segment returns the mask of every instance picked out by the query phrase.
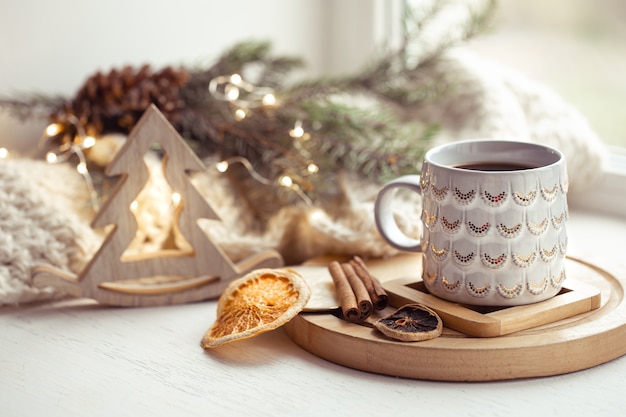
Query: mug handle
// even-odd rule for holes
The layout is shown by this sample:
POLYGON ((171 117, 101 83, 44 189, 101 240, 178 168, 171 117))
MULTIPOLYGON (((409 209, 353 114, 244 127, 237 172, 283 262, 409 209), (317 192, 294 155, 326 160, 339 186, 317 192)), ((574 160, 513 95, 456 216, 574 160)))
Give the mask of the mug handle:
POLYGON ((405 175, 389 182, 383 186, 378 195, 375 204, 374 212, 377 228, 382 237, 392 246, 398 249, 406 251, 417 252, 421 250, 421 241, 410 237, 401 231, 397 224, 393 215, 393 200, 397 190, 400 188, 405 188, 421 195, 420 175, 405 175))

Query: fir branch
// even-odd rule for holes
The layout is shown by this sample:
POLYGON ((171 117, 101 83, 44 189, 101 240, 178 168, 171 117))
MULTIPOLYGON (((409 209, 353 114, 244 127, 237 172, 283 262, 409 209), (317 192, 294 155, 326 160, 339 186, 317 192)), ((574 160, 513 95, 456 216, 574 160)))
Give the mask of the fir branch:
POLYGON ((323 170, 335 171, 342 169, 357 172, 374 181, 381 179, 377 177, 384 172, 392 172, 398 175, 408 171, 415 172, 415 164, 421 157, 437 130, 434 125, 424 125, 418 122, 407 123, 401 121, 396 113, 379 108, 358 108, 331 101, 317 101, 305 102, 301 104, 310 118, 307 121, 308 126, 320 126, 316 129, 312 129, 312 139, 304 143, 307 151, 323 170))
MULTIPOLYGON (((487 27, 497 0, 431 0, 419 3, 419 8, 407 9, 405 39, 398 49, 383 52, 357 73, 302 81, 288 86, 289 75, 304 65, 300 58, 272 55, 270 42, 249 41, 235 44, 208 67, 183 68, 185 73, 174 70, 153 74, 128 70, 90 77, 81 91, 88 92, 101 88, 95 96, 80 93, 71 100, 35 95, 19 100, 0 100, 0 109, 9 110, 23 120, 43 114, 63 117, 64 112, 72 112, 75 117, 101 134, 105 125, 127 132, 143 109, 135 104, 152 100, 152 93, 161 85, 168 85, 163 106, 172 110, 166 115, 199 156, 244 157, 262 175, 275 182, 282 175, 290 175, 301 190, 311 196, 325 198, 338 191, 336 177, 339 170, 351 171, 373 181, 385 181, 392 177, 419 171, 417 165, 438 129, 427 121, 406 121, 406 110, 420 105, 426 100, 445 94, 447 86, 439 80, 431 78, 429 68, 445 50, 478 34, 487 27), (233 117, 233 103, 220 100, 210 94, 208 86, 217 77, 235 74, 240 74, 246 81, 261 87, 274 89, 279 104, 270 108, 254 107, 242 121, 233 117), (290 137, 289 132, 296 121, 302 122, 309 136, 308 140, 290 137), (117 88, 117 93, 111 95, 112 86, 125 86, 130 84, 137 88, 133 91, 117 88), (319 166, 319 172, 312 174, 305 169, 311 162, 319 166), (121 112, 107 124, 109 112, 113 109, 121 112)), ((297 196, 277 184, 258 184, 240 167, 227 173, 234 191, 261 224, 282 207, 296 202, 297 196)))
POLYGON ((61 106, 65 102, 65 98, 58 96, 49 96, 42 94, 30 94, 20 99, 0 99, 0 109, 6 112, 13 117, 21 121, 26 121, 30 119, 39 118, 43 117, 48 118, 53 111, 61 106))
POLYGON ((400 53, 405 64, 405 70, 413 70, 437 57, 443 52, 476 36, 487 28, 497 6, 497 0, 441 0, 437 1, 424 2, 413 8, 405 8, 405 15, 404 40, 400 53))
POLYGON ((217 61, 210 68, 197 68, 191 70, 192 78, 184 90, 191 92, 195 92, 197 97, 206 96, 206 89, 212 79, 218 76, 238 73, 249 78, 245 72, 255 72, 250 69, 257 65, 257 73, 252 81, 266 87, 275 87, 281 85, 284 81, 284 75, 304 66, 302 59, 298 57, 283 56, 275 57, 271 54, 271 43, 267 41, 244 41, 236 44, 223 53, 217 61))

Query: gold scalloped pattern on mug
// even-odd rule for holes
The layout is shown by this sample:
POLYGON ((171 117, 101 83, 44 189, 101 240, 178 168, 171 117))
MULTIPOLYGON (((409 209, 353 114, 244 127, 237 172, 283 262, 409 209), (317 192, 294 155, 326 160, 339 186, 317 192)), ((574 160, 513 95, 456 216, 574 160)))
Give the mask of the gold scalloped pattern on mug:
POLYGON ((563 242, 559 242, 559 252, 564 256, 566 255, 568 244, 568 238, 566 237, 563 242))
POLYGON ((547 263, 551 263, 555 258, 557 254, 558 246, 554 245, 552 249, 545 249, 545 248, 540 250, 540 255, 542 260, 547 263))
POLYGON ((513 199, 518 205, 523 206, 528 206, 532 204, 536 200, 537 196, 538 195, 536 190, 534 190, 527 194, 523 194, 520 192, 513 192, 512 195, 513 199))
POLYGON ((559 275, 555 277, 556 276, 551 275, 550 277, 550 281, 551 285, 555 288, 560 288, 562 284, 566 278, 566 275, 565 270, 562 270, 559 275))
POLYGON ((524 287, 520 282, 513 287, 510 288, 505 286, 504 284, 501 284, 496 287, 498 293, 505 298, 510 299, 517 297, 522 293, 524 287))
POLYGON ((441 216, 441 226, 444 232, 451 234, 456 233, 460 230, 461 226, 461 220, 459 219, 452 221, 448 220, 445 216, 441 216))
POLYGON ((484 265, 490 268, 494 269, 498 269, 503 267, 508 257, 506 253, 500 255, 495 257, 493 257, 486 253, 481 253, 481 259, 484 265))
POLYGON ((519 223, 511 227, 508 227, 502 223, 501 223, 496 226, 496 228, 501 236, 509 239, 517 237, 521 233, 522 229, 522 225, 523 224, 519 223))
POLYGON ((470 294, 475 297, 480 298, 486 297, 491 291, 491 285, 487 284, 484 285, 479 287, 475 286, 472 282, 468 282, 466 286, 467 289, 470 294))
POLYGON ((429 176, 427 173, 423 173, 420 177, 420 185, 421 191, 424 195, 428 193, 430 183, 429 176))
POLYGON ((530 232, 534 235, 538 236, 542 234, 546 231, 549 224, 548 218, 544 218, 541 222, 542 223, 537 224, 529 221, 527 223, 527 227, 530 232))
POLYGON ((486 204, 492 207, 496 207, 500 206, 506 202, 508 194, 504 191, 498 194, 493 194, 485 190, 484 189, 481 195, 486 204))
POLYGON ((488 222, 480 226, 476 226, 475 224, 470 221, 469 221, 467 222, 466 223, 466 228, 469 234, 475 237, 480 237, 485 236, 488 232, 490 228, 491 224, 488 222))
POLYGON ((456 262, 461 265, 469 265, 473 263, 475 259, 476 255, 476 253, 475 252, 471 252, 466 255, 462 255, 459 251, 455 250, 453 252, 453 257, 456 262))
POLYGON ((444 186, 440 188, 438 188, 433 184, 431 184, 431 192, 434 197, 435 201, 441 201, 445 199, 447 195, 449 190, 449 186, 444 186))
POLYGON ((446 277, 442 275, 442 283, 443 287, 447 292, 454 293, 459 291, 461 287, 461 282, 458 280, 454 282, 452 282, 448 281, 446 277))
POLYGON ((436 260, 440 262, 444 261, 447 258, 449 251, 446 247, 439 249, 433 244, 431 244, 430 247, 431 252, 436 260))
POLYGON ((535 251, 531 251, 530 255, 524 256, 523 256, 517 253, 513 253, 512 255, 512 259, 515 265, 522 268, 527 268, 531 266, 535 263, 538 258, 537 252, 535 251))
POLYGON ((560 230, 563 224, 567 217, 567 215, 565 211, 558 216, 552 216, 551 219, 553 226, 556 230, 560 230))
POLYGON ((540 191, 543 199, 547 202, 552 202, 556 198, 557 194, 560 190, 560 184, 556 183, 552 188, 552 189, 545 188, 541 188, 540 191))
POLYGON ((471 190, 465 193, 461 192, 456 186, 453 191, 453 193, 454 197, 458 204, 463 205, 468 205, 472 203, 476 195, 476 190, 471 190))
POLYGON ((423 279, 429 283, 432 284, 436 281, 437 275, 436 273, 430 274, 429 274, 425 272, 423 275, 423 279))
POLYGON ((431 215, 425 208, 422 212, 423 216, 423 221, 428 229, 430 229, 436 225, 438 220, 438 218, 437 214, 433 214, 431 215))
POLYGON ((529 280, 527 283, 527 289, 531 294, 536 295, 540 295, 547 289, 548 285, 548 281, 545 277, 541 282, 537 283, 529 280))

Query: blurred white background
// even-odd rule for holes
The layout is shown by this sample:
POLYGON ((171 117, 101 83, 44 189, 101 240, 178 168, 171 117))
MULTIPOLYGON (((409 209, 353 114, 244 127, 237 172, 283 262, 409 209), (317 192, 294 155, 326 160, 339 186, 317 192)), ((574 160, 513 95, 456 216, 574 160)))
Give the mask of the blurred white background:
MULTIPOLYGON (((0 0, 0 95, 4 97, 26 93, 60 94, 70 98, 88 77, 98 70, 105 71, 128 64, 138 66, 149 62, 155 69, 167 65, 210 65, 223 52, 237 42, 254 39, 271 41, 276 54, 296 55, 306 61, 306 71, 300 75, 306 77, 357 70, 368 58, 373 49, 385 38, 384 15, 387 7, 384 0, 231 0, 227 1, 185 0, 118 0, 96 1, 72 0, 0 0)), ((37 140, 45 121, 25 126, 0 113, 0 143, 10 149, 23 148, 33 135, 37 140)))
POLYGON ((626 64, 626 0, 501 0, 491 32, 472 41, 471 46, 482 54, 495 59, 549 86, 583 113, 602 140, 612 145, 626 146, 626 64))
MULTIPOLYGON (((36 92, 72 96, 88 76, 98 70, 106 71, 126 64, 137 65, 149 63, 153 66, 210 64, 227 48, 237 42, 252 39, 272 41, 276 54, 290 54, 305 58, 307 69, 301 76, 313 77, 359 70, 392 32, 398 33, 400 18, 395 14, 403 0, 232 0, 226 1, 204 0, 119 0, 95 1, 73 0, 0 0, 0 93, 2 97, 36 92)), ((491 32, 471 42, 470 46, 486 56, 504 63, 548 85, 582 111, 602 139, 609 143, 626 145, 626 28, 626 3, 622 0, 502 0, 491 32)), ((37 139, 46 121, 24 125, 0 112, 0 144, 14 150, 32 145, 31 137, 37 139)))

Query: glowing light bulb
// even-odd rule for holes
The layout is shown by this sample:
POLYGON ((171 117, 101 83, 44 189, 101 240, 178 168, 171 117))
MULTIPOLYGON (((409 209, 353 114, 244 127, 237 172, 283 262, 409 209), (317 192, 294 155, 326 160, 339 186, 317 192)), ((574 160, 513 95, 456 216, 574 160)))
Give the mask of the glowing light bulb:
POLYGON ((90 136, 86 136, 83 140, 83 147, 86 149, 88 149, 94 146, 96 142, 96 139, 90 136))
POLYGON ((273 93, 269 93, 263 96, 262 103, 264 106, 272 106, 276 104, 276 98, 273 93))
POLYGON ((296 138, 300 138, 305 135, 303 134, 305 133, 301 121, 297 121, 294 126, 294 127, 289 133, 291 137, 296 138))
POLYGON ((49 137, 55 136, 58 134, 62 131, 62 127, 61 125, 56 123, 53 123, 49 125, 45 128, 46 135, 51 136, 49 137))
POLYGON ((310 173, 316 173, 319 171, 319 167, 315 164, 314 163, 310 163, 307 167, 307 171, 310 173))
POLYGON ((49 163, 53 163, 57 162, 58 158, 58 157, 55 153, 51 152, 48 152, 46 155, 46 161, 49 163))
POLYGON ((234 116, 237 121, 239 121, 243 120, 246 116, 246 111, 243 109, 240 108, 235 111, 234 116))
POLYGON ((281 177, 280 177, 279 181, 280 185, 284 186, 285 187, 291 187, 293 186, 293 182, 292 178, 286 175, 285 175, 281 177))
POLYGON ((85 175, 88 172, 86 163, 84 162, 80 162, 76 167, 77 172, 81 174, 81 175, 85 175))
POLYGON ((225 93, 227 100, 232 101, 236 101, 239 97, 239 88, 233 85, 227 85, 225 88, 225 93))
POLYGON ((0 159, 6 159, 8 156, 8 150, 6 148, 2 147, 1 149, 0 147, 0 159))
POLYGON ((313 222, 318 222, 322 220, 327 217, 324 211, 318 208, 315 208, 310 211, 308 216, 310 221, 313 222))
POLYGON ((179 193, 175 192, 173 193, 172 193, 171 197, 173 204, 177 206, 181 201, 181 196, 179 193))
POLYGON ((230 76, 230 82, 235 85, 237 85, 241 84, 242 80, 242 78, 239 74, 235 73, 230 76))
POLYGON ((229 167, 229 165, 228 161, 221 161, 216 163, 216 168, 219 172, 223 173, 227 171, 229 167))

